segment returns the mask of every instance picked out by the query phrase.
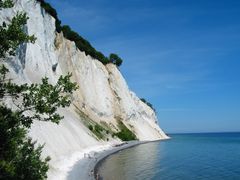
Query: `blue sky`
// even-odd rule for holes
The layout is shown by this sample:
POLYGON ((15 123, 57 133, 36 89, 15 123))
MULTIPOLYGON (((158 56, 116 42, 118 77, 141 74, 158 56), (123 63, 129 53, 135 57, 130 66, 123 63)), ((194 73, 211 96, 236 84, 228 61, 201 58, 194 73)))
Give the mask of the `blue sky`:
POLYGON ((48 0, 57 10, 62 23, 69 25, 92 44, 95 48, 107 55, 112 52, 119 54, 124 61, 120 69, 127 81, 129 86, 139 97, 143 97, 152 103, 157 111, 160 125, 167 133, 180 132, 204 132, 227 131, 240 131, 240 25, 240 1, 234 0, 127 0, 120 1, 114 0, 93 0, 89 1, 77 0, 48 0))

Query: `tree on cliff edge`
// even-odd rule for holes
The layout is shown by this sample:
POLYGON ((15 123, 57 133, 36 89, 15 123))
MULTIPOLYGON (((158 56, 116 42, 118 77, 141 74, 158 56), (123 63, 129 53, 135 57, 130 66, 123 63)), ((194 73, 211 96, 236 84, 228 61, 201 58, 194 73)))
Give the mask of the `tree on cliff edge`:
MULTIPOLYGON (((58 107, 66 107, 70 105, 72 92, 77 89, 76 83, 70 81, 71 73, 66 76, 61 76, 55 85, 49 84, 48 78, 43 78, 41 83, 37 84, 28 84, 18 85, 12 82, 7 76, 8 70, 4 65, 0 65, 0 180, 39 180, 47 178, 48 165, 49 157, 42 159, 41 154, 43 146, 39 146, 27 136, 27 132, 34 120, 47 121, 58 123, 63 118, 57 112, 58 107), (11 108, 6 103, 11 104, 11 108)), ((23 43, 34 42, 36 38, 25 34, 22 30, 28 19, 26 13, 18 12, 7 25, 4 21, 0 27, 0 63, 6 61, 6 57, 15 55, 15 51, 18 46, 23 43)), ((4 8, 12 8, 14 3, 10 0, 0 0, 0 11, 4 8)))
POLYGON ((111 53, 109 56, 110 62, 113 62, 111 63, 118 65, 116 66, 121 66, 121 65, 123 61, 117 54, 111 53))

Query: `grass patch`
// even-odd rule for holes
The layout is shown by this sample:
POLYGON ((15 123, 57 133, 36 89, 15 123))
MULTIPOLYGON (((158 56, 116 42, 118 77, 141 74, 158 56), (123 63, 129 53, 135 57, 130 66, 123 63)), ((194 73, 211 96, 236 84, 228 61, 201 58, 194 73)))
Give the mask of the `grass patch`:
POLYGON ((109 124, 108 124, 104 121, 100 121, 101 126, 106 130, 106 134, 114 134, 114 132, 110 126, 109 124))
MULTIPOLYGON (((117 129, 113 131, 110 125, 103 121, 100 121, 100 124, 94 121, 88 117, 85 113, 81 111, 82 110, 75 105, 76 111, 79 115, 80 116, 82 121, 87 128, 94 134, 96 138, 100 140, 100 139, 108 141, 110 136, 111 137, 113 138, 117 137, 123 141, 126 141, 137 140, 137 138, 135 134, 122 122, 120 117, 114 117, 116 118, 118 123, 118 127, 119 131, 117 133, 116 131, 117 129)), ((131 124, 130 127, 132 127, 131 124)))
POLYGON ((99 124, 91 119, 75 105, 74 105, 76 109, 76 111, 80 117, 84 125, 94 134, 97 139, 107 140, 108 139, 107 137, 109 136, 109 132, 111 132, 111 130, 107 128, 107 123, 101 121, 100 124, 99 124))
POLYGON ((128 129, 122 121, 118 121, 118 126, 120 130, 120 131, 114 134, 116 136, 120 139, 124 141, 138 140, 137 139, 137 138, 135 134, 129 129, 128 129))
POLYGON ((105 139, 105 129, 98 124, 96 123, 94 126, 90 125, 89 129, 91 130, 94 135, 95 133, 95 137, 96 135, 98 139, 105 139))

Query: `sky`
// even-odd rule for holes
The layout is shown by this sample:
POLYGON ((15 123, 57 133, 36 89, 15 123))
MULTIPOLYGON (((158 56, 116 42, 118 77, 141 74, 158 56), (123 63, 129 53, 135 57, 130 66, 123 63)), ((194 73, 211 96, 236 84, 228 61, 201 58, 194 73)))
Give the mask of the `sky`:
POLYGON ((221 132, 240 131, 240 32, 240 1, 236 0, 121 0, 52 0, 48 0, 57 11, 62 23, 68 25, 86 39, 98 50, 105 54, 116 53, 124 60, 120 69, 130 88, 140 97, 147 99, 155 107, 161 128, 168 133, 197 132, 221 132))

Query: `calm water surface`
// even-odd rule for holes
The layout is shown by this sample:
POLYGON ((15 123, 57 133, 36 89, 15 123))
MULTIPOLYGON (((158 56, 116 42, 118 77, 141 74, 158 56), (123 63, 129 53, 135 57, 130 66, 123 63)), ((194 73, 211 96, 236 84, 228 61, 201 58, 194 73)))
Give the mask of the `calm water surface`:
POLYGON ((240 180, 240 133, 206 133, 204 134, 187 134, 171 135, 172 139, 171 140, 140 145, 129 149, 124 150, 107 158, 100 166, 98 171, 103 180, 146 180, 150 179, 157 180, 186 180, 191 179, 196 180, 200 179, 217 180, 240 180))

